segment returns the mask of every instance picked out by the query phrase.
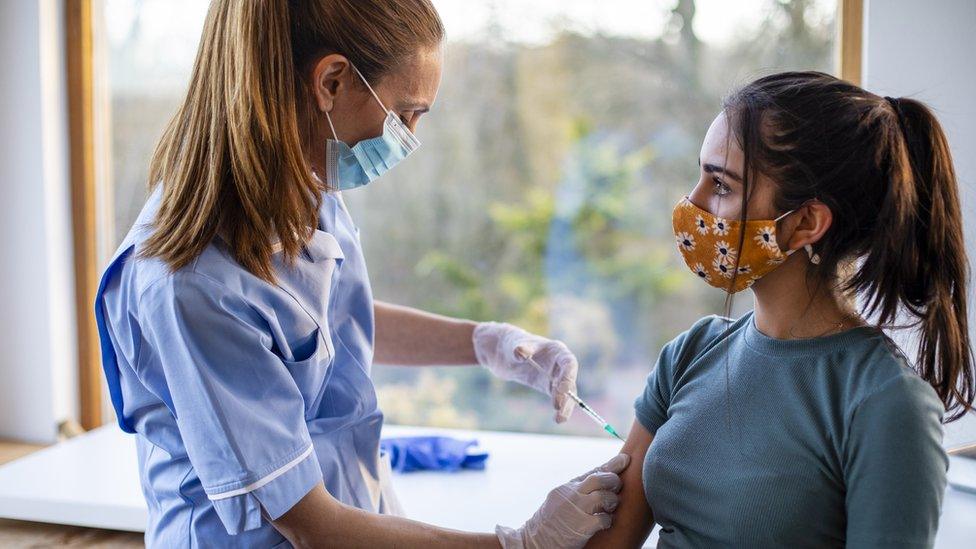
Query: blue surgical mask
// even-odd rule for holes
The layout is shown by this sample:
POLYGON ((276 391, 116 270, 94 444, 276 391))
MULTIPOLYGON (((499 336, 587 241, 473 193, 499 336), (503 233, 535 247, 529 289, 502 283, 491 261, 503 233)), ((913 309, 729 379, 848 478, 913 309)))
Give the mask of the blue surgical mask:
POLYGON ((326 116, 333 134, 333 139, 328 139, 326 145, 326 183, 331 189, 348 190, 363 186, 373 181, 391 169, 420 146, 420 142, 396 114, 386 108, 373 89, 359 71, 353 67, 377 102, 387 115, 384 121, 382 135, 361 141, 352 147, 339 140, 328 112, 326 116))

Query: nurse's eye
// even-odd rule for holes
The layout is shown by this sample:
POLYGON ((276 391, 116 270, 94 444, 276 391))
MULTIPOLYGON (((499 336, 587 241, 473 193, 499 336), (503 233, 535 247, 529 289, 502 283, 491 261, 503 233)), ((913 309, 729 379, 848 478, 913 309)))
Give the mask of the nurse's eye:
POLYGON ((717 178, 713 178, 714 184, 714 188, 713 192, 718 196, 725 196, 731 193, 732 189, 725 183, 721 179, 717 178))
POLYGON ((399 113, 400 121, 405 125, 409 126, 414 119, 416 115, 414 111, 407 111, 399 113))

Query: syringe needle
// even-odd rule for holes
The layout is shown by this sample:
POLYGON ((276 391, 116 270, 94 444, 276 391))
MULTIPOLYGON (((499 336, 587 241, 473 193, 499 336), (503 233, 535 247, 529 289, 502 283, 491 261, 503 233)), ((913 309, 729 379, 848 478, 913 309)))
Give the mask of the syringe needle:
MULTIPOLYGON (((582 408, 587 415, 599 425, 605 431, 623 442, 624 440, 611 425, 607 422, 594 410, 572 391, 568 391, 567 394, 571 398, 582 408)), ((519 349, 516 349, 517 354, 542 373, 546 373, 544 369, 531 356, 519 349)))

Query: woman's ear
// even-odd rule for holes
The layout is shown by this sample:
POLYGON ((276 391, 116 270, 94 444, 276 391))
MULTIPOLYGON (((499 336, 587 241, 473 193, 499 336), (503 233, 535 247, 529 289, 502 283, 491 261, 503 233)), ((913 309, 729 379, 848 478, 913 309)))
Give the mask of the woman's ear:
POLYGON ((821 239, 830 227, 832 223, 832 212, 827 205, 814 199, 798 209, 794 217, 796 225, 786 244, 786 250, 795 250, 813 245, 821 239))
POLYGON ((321 112, 329 112, 333 109, 336 97, 340 90, 346 86, 347 79, 351 65, 343 55, 331 54, 323 57, 316 63, 312 70, 311 80, 313 91, 317 106, 321 112))

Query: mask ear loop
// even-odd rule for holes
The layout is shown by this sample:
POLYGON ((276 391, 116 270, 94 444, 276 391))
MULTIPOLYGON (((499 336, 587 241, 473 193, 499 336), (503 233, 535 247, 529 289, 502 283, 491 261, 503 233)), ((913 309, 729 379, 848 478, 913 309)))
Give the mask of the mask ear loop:
POLYGON ((799 209, 794 209, 786 212, 773 220, 775 224, 776 223, 788 216, 797 211, 799 209))
POLYGON ((326 111, 326 115, 328 123, 333 134, 335 141, 339 141, 337 134, 332 121, 330 115, 328 111, 326 111))
POLYGON ((353 69, 357 73, 372 95, 379 105, 380 105, 384 112, 388 113, 390 112, 385 106, 376 93, 362 74, 356 66, 350 63, 350 65, 353 69))

